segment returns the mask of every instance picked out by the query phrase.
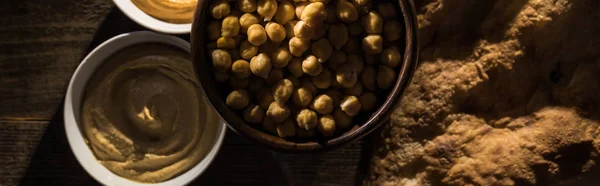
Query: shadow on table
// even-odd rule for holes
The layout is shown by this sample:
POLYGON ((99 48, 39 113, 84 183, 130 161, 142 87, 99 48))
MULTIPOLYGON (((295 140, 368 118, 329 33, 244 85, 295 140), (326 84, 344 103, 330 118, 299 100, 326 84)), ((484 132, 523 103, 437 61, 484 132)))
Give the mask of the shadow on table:
MULTIPOLYGON (((362 152, 360 143, 354 143, 336 151, 319 154, 307 154, 299 155, 275 153, 243 139, 229 130, 222 147, 216 158, 207 171, 191 184, 194 185, 313 185, 317 184, 354 185, 360 184, 368 163, 357 165, 361 158, 369 158, 364 154, 371 154, 362 152)), ((47 127, 40 142, 31 158, 30 163, 21 181, 21 185, 99 185, 79 164, 70 149, 65 133, 63 118, 61 112, 57 112, 47 127)), ((116 8, 113 8, 98 30, 86 53, 113 36, 126 32, 146 30, 132 21, 116 8)), ((179 35, 184 39, 189 40, 189 35, 179 35)), ((62 111, 62 104, 58 110, 62 111)))

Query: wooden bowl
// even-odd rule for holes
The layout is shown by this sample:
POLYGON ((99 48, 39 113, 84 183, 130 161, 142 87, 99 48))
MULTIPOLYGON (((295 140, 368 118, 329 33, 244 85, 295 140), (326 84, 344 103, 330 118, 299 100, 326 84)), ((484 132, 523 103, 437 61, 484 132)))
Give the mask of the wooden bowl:
POLYGON ((416 11, 412 0, 397 0, 396 9, 399 13, 398 20, 404 23, 405 29, 403 33, 405 42, 403 58, 403 62, 401 66, 395 69, 398 74, 397 80, 392 90, 383 95, 388 97, 380 103, 380 107, 370 115, 362 117, 364 122, 358 123, 357 127, 336 137, 314 141, 301 141, 287 140, 262 131, 246 123, 240 113, 229 108, 224 101, 227 95, 220 91, 220 87, 225 86, 216 82, 213 76, 212 67, 205 48, 207 44, 206 31, 206 27, 212 18, 209 9, 210 4, 213 0, 206 0, 198 2, 194 20, 192 25, 191 40, 192 57, 197 75, 210 101, 227 123, 230 128, 239 135, 244 136, 253 141, 266 146, 275 151, 292 152, 313 152, 330 150, 363 137, 372 132, 383 124, 384 121, 388 119, 389 115, 397 101, 399 100, 410 81, 417 64, 418 56, 416 11))

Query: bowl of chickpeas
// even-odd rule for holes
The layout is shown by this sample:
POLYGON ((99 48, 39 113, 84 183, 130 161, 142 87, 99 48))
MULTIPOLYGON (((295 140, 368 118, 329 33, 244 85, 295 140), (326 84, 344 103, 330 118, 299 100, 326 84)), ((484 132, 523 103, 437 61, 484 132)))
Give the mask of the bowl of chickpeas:
POLYGON ((206 0, 198 3, 191 33, 192 56, 198 77, 211 103, 233 131, 251 140, 278 151, 297 152, 312 152, 332 149, 365 136, 382 125, 405 90, 417 65, 418 56, 415 9, 412 0, 389 1, 385 0, 206 0))

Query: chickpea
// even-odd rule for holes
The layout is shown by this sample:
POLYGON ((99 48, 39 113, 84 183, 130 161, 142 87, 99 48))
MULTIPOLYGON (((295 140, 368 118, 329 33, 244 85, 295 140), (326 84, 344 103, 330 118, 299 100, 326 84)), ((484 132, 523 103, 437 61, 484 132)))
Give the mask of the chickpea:
POLYGON ((358 79, 358 76, 356 71, 354 67, 350 64, 345 63, 347 64, 340 65, 340 66, 337 70, 336 74, 336 78, 337 82, 345 88, 349 88, 353 87, 356 83, 358 79))
POLYGON ((209 40, 216 40, 220 38, 221 36, 221 23, 218 21, 212 21, 207 27, 208 36, 209 40))
POLYGON ((394 20, 395 21, 389 21, 385 23, 384 28, 384 35, 387 41, 395 41, 401 38, 402 30, 402 26, 399 22, 394 20))
POLYGON ((277 1, 275 0, 258 0, 258 5, 257 10, 258 14, 262 16, 264 19, 264 21, 269 21, 273 18, 277 11, 278 5, 277 1))
POLYGON ((300 2, 296 3, 296 7, 295 12, 297 18, 300 19, 304 10, 310 3, 311 2, 302 1, 304 2, 300 2))
POLYGON ((295 18, 295 8, 293 4, 287 0, 280 0, 279 2, 279 6, 276 13, 274 18, 276 22, 282 25, 284 25, 295 18))
POLYGON ((376 70, 375 68, 371 66, 367 66, 360 75, 361 81, 364 87, 369 90, 374 91, 376 90, 376 81, 377 75, 376 70))
POLYGON ((258 94, 257 93, 257 98, 259 106, 264 109, 268 109, 271 103, 272 103, 275 101, 273 96, 272 91, 270 88, 265 88, 261 90, 260 90, 258 94))
POLYGON ((381 57, 379 57, 376 55, 366 55, 365 58, 365 62, 370 65, 372 65, 377 64, 380 58, 381 57))
POLYGON ((292 58, 292 59, 287 67, 290 73, 295 77, 301 77, 304 73, 302 67, 303 60, 300 58, 292 58))
POLYGON ((360 53, 360 49, 361 45, 359 40, 355 39, 349 39, 345 46, 343 47, 343 51, 347 54, 355 54, 360 53))
POLYGON ((260 22, 259 17, 251 13, 245 13, 239 18, 240 30, 242 33, 247 34, 247 32, 249 29, 249 27, 255 24, 260 24, 260 22))
POLYGON ((224 37, 234 37, 238 35, 239 34, 240 26, 238 17, 232 16, 228 16, 223 20, 221 28, 223 38, 224 37))
POLYGON ((364 67, 364 63, 362 59, 359 56, 355 55, 349 55, 347 58, 347 64, 348 64, 352 65, 357 73, 361 73, 363 71, 364 67))
POLYGON ((278 104, 277 102, 272 102, 274 103, 271 103, 268 110, 266 114, 273 122, 277 123, 281 123, 288 119, 291 113, 290 109, 287 106, 278 104))
POLYGON ((256 0, 237 0, 237 6, 239 10, 246 13, 250 13, 256 11, 257 9, 257 5, 256 0))
POLYGON ((230 14, 230 6, 227 0, 219 0, 215 1, 211 6, 211 13, 214 19, 220 19, 230 14))
POLYGON ((347 23, 350 23, 356 21, 358 18, 358 12, 354 5, 346 0, 338 0, 336 12, 338 18, 343 21, 347 23))
POLYGON ((298 21, 293 20, 291 21, 290 21, 285 24, 284 25, 286 32, 286 37, 287 39, 291 39, 291 38, 295 37, 294 30, 294 28, 298 21))
POLYGON ((343 95, 338 89, 334 88, 330 88, 332 89, 328 89, 325 93, 327 95, 333 100, 333 105, 339 105, 341 101, 341 98, 343 98, 343 95))
POLYGON ((302 68, 303 72, 311 76, 315 76, 322 72, 323 71, 323 67, 322 66, 318 61, 318 60, 315 56, 311 55, 304 60, 302 64, 302 68))
POLYGON ((292 121, 293 120, 288 120, 284 123, 277 125, 277 133, 280 137, 285 138, 290 137, 294 137, 296 134, 298 130, 297 124, 292 121))
POLYGON ((225 72, 220 72, 215 70, 213 73, 214 73, 215 80, 218 82, 226 82, 228 81, 230 77, 229 73, 225 72))
POLYGON ((280 69, 272 69, 270 73, 268 78, 266 80, 267 85, 271 86, 276 84, 281 80, 283 79, 284 74, 282 70, 280 69))
POLYGON ((368 15, 363 16, 362 21, 362 25, 366 32, 366 33, 371 34, 378 34, 382 33, 383 25, 383 20, 380 15, 377 12, 373 11, 372 11, 367 14, 368 15))
POLYGON ((274 68, 283 68, 287 66, 292 59, 293 56, 291 55, 290 51, 286 48, 277 48, 279 49, 275 49, 275 51, 271 53, 271 58, 273 65, 274 68))
POLYGON ((244 60, 238 60, 232 64, 232 71, 235 76, 239 78, 249 78, 252 73, 250 69, 250 63, 244 60))
POLYGON ((250 64, 251 71, 257 76, 267 79, 272 69, 272 65, 270 59, 267 54, 261 53, 251 59, 250 64))
POLYGON ((310 91, 312 95, 316 95, 318 93, 318 89, 314 84, 311 79, 310 80, 307 76, 307 78, 303 78, 301 81, 301 87, 305 88, 310 91))
POLYGON ((310 40, 304 40, 297 37, 293 37, 289 42, 289 47, 290 51, 294 56, 299 57, 303 56, 304 52, 310 47, 310 40))
POLYGON ((342 86, 337 80, 337 71, 339 68, 339 67, 338 65, 338 69, 337 68, 335 73, 332 73, 332 78, 331 76, 332 81, 331 86, 337 89, 341 89, 346 88, 342 86))
POLYGON ((360 5, 365 5, 371 1, 369 0, 354 0, 354 2, 360 5))
POLYGON ((333 53, 332 56, 328 62, 329 63, 327 63, 330 69, 337 69, 341 64, 346 63, 347 59, 347 58, 346 54, 342 51, 337 51, 333 53))
POLYGON ((385 49, 381 54, 381 60, 382 64, 387 66, 391 68, 397 68, 401 61, 401 56, 397 48, 398 47, 393 46, 392 47, 385 49))
POLYGON ((317 114, 313 111, 309 109, 302 109, 298 114, 296 117, 296 121, 299 127, 303 129, 308 130, 313 129, 318 123, 318 118, 317 114))
POLYGON ((250 123, 256 124, 261 123, 265 114, 265 111, 257 105, 251 104, 244 110, 243 115, 245 120, 250 123))
POLYGON ((391 20, 396 18, 396 11, 394 7, 396 7, 391 3, 380 3, 382 4, 378 4, 377 9, 382 18, 386 20, 391 20))
POLYGON ((237 110, 240 110, 246 107, 249 103, 251 98, 250 97, 250 93, 246 90, 234 90, 227 96, 226 100, 226 104, 230 107, 237 110))
POLYGON ((328 39, 337 50, 340 50, 348 41, 349 40, 348 29, 344 24, 334 24, 336 25, 331 25, 329 28, 329 32, 328 39))
POLYGON ((232 88, 237 89, 245 89, 249 84, 249 79, 247 78, 242 78, 232 77, 229 79, 229 83, 232 88))
POLYGON ((263 87, 264 89, 264 84, 262 80, 260 78, 252 77, 251 76, 248 86, 248 90, 255 93, 260 91, 263 87))
POLYGON ((304 21, 310 24, 315 24, 323 22, 326 18, 327 17, 327 13, 325 11, 325 6, 323 3, 319 2, 315 2, 311 3, 305 7, 300 18, 300 20, 304 21))
POLYGON ((286 103, 292 95, 293 94, 294 88, 293 84, 290 80, 286 79, 281 79, 273 88, 273 94, 275 101, 276 102, 282 105, 286 103))
POLYGON ((277 23, 273 22, 269 22, 268 24, 267 22, 265 29, 268 36, 270 40, 274 43, 281 43, 286 37, 286 33, 285 28, 281 25, 277 23))
POLYGON ((248 41, 246 40, 241 43, 240 50, 240 56, 244 59, 249 60, 253 57, 257 55, 259 48, 259 47, 253 45, 248 41))
POLYGON ((327 39, 320 39, 312 44, 312 52, 315 57, 317 57, 317 60, 321 63, 328 61, 331 56, 333 52, 333 49, 330 43, 327 39))
POLYGON ((363 39, 362 46, 363 49, 367 55, 369 55, 378 54, 382 52, 383 44, 383 38, 379 35, 369 35, 363 39))
POLYGON ((322 95, 317 96, 310 105, 312 109, 321 114, 330 114, 333 110, 334 108, 333 103, 333 99, 327 95, 326 94, 322 94, 322 95))
POLYGON ((363 87, 362 83, 358 82, 353 87, 345 89, 345 91, 346 95, 359 96, 361 95, 363 91, 363 87))
POLYGON ((224 49, 234 49, 236 46, 236 40, 234 38, 228 37, 222 37, 217 40, 217 48, 224 49))
POLYGON ((328 70, 330 69, 325 68, 322 72, 317 75, 312 77, 312 80, 316 87, 320 89, 326 89, 330 87, 331 85, 331 78, 332 76, 330 71, 328 70))
POLYGON ((327 32, 329 27, 330 26, 324 23, 319 23, 315 25, 317 26, 313 26, 314 29, 315 27, 315 31, 313 37, 310 39, 314 40, 317 40, 325 38, 327 36, 327 32))
POLYGON ((263 117, 262 125, 263 129, 273 134, 278 134, 277 128, 277 124, 272 121, 272 120, 267 117, 263 117))
POLYGON ((338 18, 336 14, 336 7, 334 6, 326 6, 325 10, 327 14, 327 20, 326 18, 325 23, 330 24, 330 25, 336 23, 338 20, 338 18))
POLYGON ((379 70, 377 74, 377 84, 379 88, 384 89, 388 89, 393 86, 396 76, 395 78, 396 75, 393 69, 390 68, 382 65, 383 66, 379 66, 379 70))
POLYGON ((353 118, 347 115, 345 112, 338 108, 333 112, 333 116, 334 116, 336 122, 336 126, 341 129, 347 129, 351 126, 353 118))
POLYGON ((360 16, 364 16, 368 14, 371 10, 372 8, 372 4, 371 2, 367 2, 365 5, 361 5, 354 1, 351 2, 351 3, 356 9, 359 15, 360 16))
POLYGON ((357 37, 361 35, 363 31, 363 27, 361 23, 357 21, 357 22, 350 23, 348 27, 349 33, 352 36, 357 37))
POLYGON ((313 3, 318 2, 320 2, 326 5, 327 4, 329 3, 329 0, 308 0, 313 3))
POLYGON ((303 138, 313 138, 315 135, 315 129, 313 129, 307 130, 299 128, 297 132, 297 136, 303 138))
POLYGON ((336 122, 334 117, 330 115, 326 115, 319 118, 319 119, 317 127, 320 132, 325 136, 329 137, 333 136, 336 130, 336 122))
POLYGON ((362 106, 362 111, 371 111, 375 106, 377 99, 376 95, 374 93, 368 92, 364 92, 359 98, 359 100, 362 106))
POLYGON ((302 87, 300 87, 293 92, 292 96, 292 100, 297 106, 302 107, 306 107, 311 103, 312 99, 312 95, 311 91, 306 88, 302 87))
POLYGON ((268 40, 267 35, 265 29, 259 24, 252 24, 248 29, 247 33, 248 37, 248 41, 252 44, 256 46, 259 46, 263 44, 268 40))
POLYGON ((218 49, 213 51, 211 57, 212 55, 213 66, 215 69, 216 70, 220 72, 227 72, 231 66, 232 62, 231 56, 227 51, 218 49))
POLYGON ((294 29, 294 36, 300 39, 309 40, 314 36, 314 31, 315 29, 305 21, 298 21, 295 26, 294 29))
POLYGON ((342 110, 349 116, 356 116, 359 112, 361 109, 361 104, 357 97, 355 96, 347 96, 341 101, 340 106, 341 110, 342 110))

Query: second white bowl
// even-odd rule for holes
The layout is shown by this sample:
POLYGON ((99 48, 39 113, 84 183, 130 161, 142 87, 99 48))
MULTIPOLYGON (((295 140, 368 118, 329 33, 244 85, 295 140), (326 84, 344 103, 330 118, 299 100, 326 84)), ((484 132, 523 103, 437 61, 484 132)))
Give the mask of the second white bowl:
POLYGON ((130 0, 113 0, 116 5, 123 13, 136 22, 141 25, 149 29, 159 32, 171 34, 186 34, 190 33, 191 29, 191 23, 187 24, 176 24, 163 21, 155 18, 151 16, 144 12, 140 9, 130 0))

